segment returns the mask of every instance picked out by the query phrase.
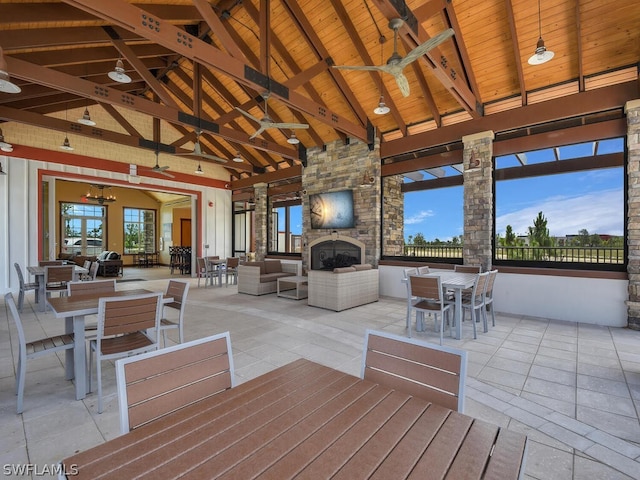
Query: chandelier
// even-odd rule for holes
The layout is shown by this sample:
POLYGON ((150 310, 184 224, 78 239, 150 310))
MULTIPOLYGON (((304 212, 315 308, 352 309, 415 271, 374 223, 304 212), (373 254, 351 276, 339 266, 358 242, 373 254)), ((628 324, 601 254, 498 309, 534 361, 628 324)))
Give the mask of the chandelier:
POLYGON ((85 201, 95 202, 101 205, 105 203, 111 203, 116 201, 116 197, 111 192, 111 187, 106 185, 96 184, 90 184, 87 194, 82 197, 85 201), (109 190, 105 196, 105 189, 109 190))

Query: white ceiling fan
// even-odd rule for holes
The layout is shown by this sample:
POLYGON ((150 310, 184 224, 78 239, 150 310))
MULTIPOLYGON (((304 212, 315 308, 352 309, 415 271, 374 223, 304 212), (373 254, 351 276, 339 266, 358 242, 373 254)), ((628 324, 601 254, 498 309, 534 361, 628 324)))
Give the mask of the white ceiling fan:
POLYGON ((235 107, 240 113, 259 124, 258 130, 248 138, 252 139, 261 134, 265 130, 270 128, 285 129, 305 129, 309 128, 309 124, 274 122, 268 113, 268 104, 269 92, 264 92, 262 95, 265 101, 265 109, 263 118, 259 119, 238 107, 235 107))
POLYGON ((209 160, 227 164, 228 160, 224 158, 203 152, 199 139, 202 132, 201 130, 196 130, 196 139, 194 143, 194 148, 192 152, 184 153, 180 153, 174 154, 180 156, 194 156, 209 160))
POLYGON ((158 161, 159 153, 157 149, 155 152, 156 159, 156 163, 155 165, 151 170, 157 173, 159 173, 166 176, 170 178, 176 178, 171 174, 165 171, 171 167, 167 166, 160 166, 158 161))
POLYGON ((393 75, 401 92, 404 97, 408 97, 410 93, 410 89, 408 81, 403 73, 403 69, 408 65, 447 39, 454 35, 454 30, 450 28, 429 39, 412 50, 404 57, 398 54, 397 48, 398 30, 404 24, 403 20, 399 18, 394 18, 389 23, 389 28, 393 29, 394 33, 394 50, 391 56, 384 65, 376 66, 333 66, 333 68, 353 70, 375 70, 384 72, 393 75))

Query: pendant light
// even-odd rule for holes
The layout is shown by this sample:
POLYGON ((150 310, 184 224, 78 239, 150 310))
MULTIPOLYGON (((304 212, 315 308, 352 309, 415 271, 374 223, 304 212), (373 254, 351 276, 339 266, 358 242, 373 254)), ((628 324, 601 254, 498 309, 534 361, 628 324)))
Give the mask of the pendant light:
POLYGON ((194 173, 199 175, 203 175, 204 173, 201 167, 201 165, 199 161, 198 166, 194 173))
POLYGON ((538 0, 539 40, 538 38, 537 46, 533 55, 527 60, 530 65, 537 65, 545 63, 552 59, 554 56, 554 52, 546 49, 541 33, 541 19, 540 0, 538 0))
POLYGON ((131 83, 132 79, 125 72, 124 65, 122 59, 118 59, 115 66, 114 70, 108 73, 109 78, 117 82, 122 83, 131 83))
POLYGON ((232 160, 237 163, 242 163, 243 161, 243 160, 239 151, 237 151, 235 156, 232 160))
POLYGON ((0 92, 16 94, 21 92, 21 88, 17 85, 12 82, 8 73, 8 69, 6 61, 3 52, 2 47, 0 47, 0 92))
POLYGON ((294 145, 299 144, 300 142, 295 133, 296 132, 292 130, 291 135, 287 140, 287 143, 294 145))
MULTIPOLYGON (((382 90, 383 84, 382 74, 380 72, 380 82, 379 86, 380 94, 379 102, 378 106, 374 110, 375 115, 382 115, 386 114, 390 112, 390 108, 385 104, 382 90)), ((382 34, 379 39, 381 47, 381 62, 382 64, 384 54, 383 49, 383 45, 386 39, 382 34)))
MULTIPOLYGON (((69 141, 68 136, 66 133, 65 136, 63 143, 62 143, 59 148, 66 151, 73 151, 74 149, 71 145, 69 141)), ((65 120, 68 121, 68 107, 65 113, 65 120)))
POLYGON ((85 110, 83 115, 82 118, 78 119, 77 122, 84 125, 91 126, 95 126, 96 122, 92 120, 91 119, 88 109, 88 107, 85 107, 85 110))

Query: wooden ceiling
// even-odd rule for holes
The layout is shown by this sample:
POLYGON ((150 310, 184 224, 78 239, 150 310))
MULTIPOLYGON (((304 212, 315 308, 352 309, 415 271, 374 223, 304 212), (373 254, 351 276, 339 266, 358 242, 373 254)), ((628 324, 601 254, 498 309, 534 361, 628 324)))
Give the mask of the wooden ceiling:
MULTIPOLYGON (((64 131, 121 144, 169 153, 193 151, 194 130, 202 130, 202 151, 230 160, 222 165, 235 180, 296 167, 305 161, 307 148, 353 137, 372 144, 374 136, 380 136, 382 157, 402 155, 452 140, 448 126, 487 119, 494 113, 521 110, 540 102, 561 100, 603 86, 633 85, 637 93, 640 56, 640 9, 634 0, 540 0, 540 17, 536 0, 333 0, 145 0, 134 2, 119 0, 18 1, 0 0, 0 42, 10 76, 23 90, 17 94, 0 93, 0 119, 64 131), (449 27, 455 35, 404 68, 411 94, 404 98, 392 76, 378 72, 335 69, 333 65, 383 65, 391 55, 394 43, 389 21, 397 17, 405 20, 399 31, 398 52, 402 55, 449 27), (97 103, 109 113, 126 133, 88 127, 50 115, 74 108, 95 107, 97 103), (275 122, 308 124, 310 128, 294 130, 301 143, 295 147, 287 142, 292 130, 268 129, 252 139, 259 125, 240 114, 236 106, 260 119, 265 115, 263 93, 269 91, 268 113, 275 122), (532 66, 526 60, 533 54, 540 33, 555 56, 549 63, 532 66), (145 136, 127 118, 127 109, 146 116, 154 134, 145 136), (106 76, 120 58, 132 83, 118 83, 106 76), (165 144, 159 133, 168 126, 176 131, 178 139, 165 144), (390 112, 384 116, 372 113, 382 94, 390 112), (239 151, 243 163, 230 161, 239 151)), ((477 128, 491 128, 491 122, 483 122, 477 128)))

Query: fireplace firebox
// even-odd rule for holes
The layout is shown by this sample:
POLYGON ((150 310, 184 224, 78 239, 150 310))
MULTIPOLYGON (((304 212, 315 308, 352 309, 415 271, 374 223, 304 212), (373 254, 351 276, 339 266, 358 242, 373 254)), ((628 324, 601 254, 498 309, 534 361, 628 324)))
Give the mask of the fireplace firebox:
POLYGON ((361 264, 364 258, 364 244, 354 239, 348 238, 337 238, 334 236, 326 236, 318 239, 310 244, 310 268, 313 270, 332 270, 335 268, 351 266, 357 264, 361 264))

